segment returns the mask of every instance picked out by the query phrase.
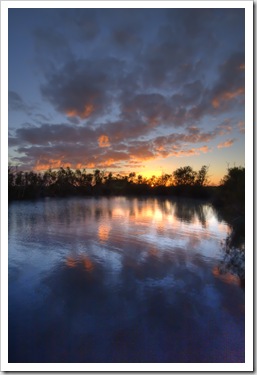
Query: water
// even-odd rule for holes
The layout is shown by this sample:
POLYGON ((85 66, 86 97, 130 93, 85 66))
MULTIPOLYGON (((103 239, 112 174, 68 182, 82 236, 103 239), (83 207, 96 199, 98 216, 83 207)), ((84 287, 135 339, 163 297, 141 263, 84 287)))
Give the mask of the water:
POLYGON ((229 274, 219 275, 219 266, 225 257, 221 244, 229 233, 228 225, 218 219, 210 205, 180 200, 130 199, 120 198, 96 198, 47 199, 35 202, 16 202, 9 205, 9 362, 197 362, 244 362, 244 292, 235 276, 229 274))

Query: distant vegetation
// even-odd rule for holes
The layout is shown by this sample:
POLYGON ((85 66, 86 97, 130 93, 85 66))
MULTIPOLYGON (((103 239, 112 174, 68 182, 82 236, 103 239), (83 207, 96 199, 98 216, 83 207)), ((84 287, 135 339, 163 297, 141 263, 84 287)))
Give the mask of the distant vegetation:
POLYGON ((57 170, 48 170, 43 173, 19 171, 16 167, 8 167, 8 186, 9 200, 33 199, 43 197, 60 197, 75 195, 85 196, 96 195, 114 196, 121 195, 146 196, 150 195, 169 196, 176 196, 209 199, 217 206, 229 206, 232 210, 242 214, 244 210, 245 186, 245 169, 241 167, 228 168, 227 173, 221 181, 220 186, 216 187, 209 186, 208 167, 204 165, 199 171, 195 171, 189 166, 182 167, 177 169, 171 174, 163 174, 158 177, 145 178, 133 172, 126 175, 115 174, 97 169, 92 173, 87 173, 86 170, 74 170, 62 167, 57 170))
POLYGON ((29 172, 20 171, 13 167, 9 167, 8 172, 9 200, 16 199, 25 199, 49 196, 88 195, 139 195, 160 194, 166 195, 172 193, 179 194, 185 194, 206 186, 208 182, 207 174, 208 169, 205 165, 197 172, 193 170, 189 165, 178 169, 171 174, 163 174, 159 177, 153 176, 150 178, 145 178, 133 172, 126 175, 115 174, 97 169, 92 173, 87 173, 86 170, 73 170, 68 167, 66 168, 61 167, 58 171, 50 169, 43 173, 29 172))

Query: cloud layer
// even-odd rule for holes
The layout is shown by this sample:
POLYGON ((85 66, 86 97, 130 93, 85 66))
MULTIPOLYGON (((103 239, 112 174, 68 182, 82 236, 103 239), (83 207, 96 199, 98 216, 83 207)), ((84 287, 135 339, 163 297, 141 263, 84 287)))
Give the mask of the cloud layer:
POLYGON ((30 116, 29 125, 21 125, 10 135, 9 144, 17 153, 11 159, 27 168, 42 169, 49 166, 69 165, 73 167, 102 168, 122 168, 142 164, 146 161, 161 158, 196 155, 211 152, 216 148, 231 147, 236 138, 224 139, 225 135, 230 134, 235 127, 239 133, 243 131, 244 97, 244 12, 239 9, 213 9, 127 10, 72 10, 70 14, 63 9, 41 14, 43 18, 49 13, 51 27, 42 24, 30 30, 34 45, 35 62, 41 73, 39 91, 41 98, 63 121, 46 121, 47 117, 44 113, 34 113, 32 108, 26 105, 21 95, 13 90, 9 91, 9 111, 23 111, 30 116), (222 30, 226 34, 222 40, 222 30))

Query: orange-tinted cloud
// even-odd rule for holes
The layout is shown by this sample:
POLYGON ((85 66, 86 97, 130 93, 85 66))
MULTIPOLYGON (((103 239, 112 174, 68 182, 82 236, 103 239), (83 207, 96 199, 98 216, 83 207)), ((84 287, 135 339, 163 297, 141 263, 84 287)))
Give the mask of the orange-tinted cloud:
POLYGON ((78 111, 75 109, 69 109, 66 111, 66 115, 69 117, 74 117, 78 115, 78 111))
POLYGON ((220 105, 220 103, 218 99, 216 98, 215 97, 212 101, 212 105, 215 109, 219 107, 220 105))
POLYGON ((62 160, 58 159, 50 159, 47 161, 44 159, 43 161, 39 160, 38 159, 34 168, 35 171, 42 171, 46 170, 50 168, 53 169, 57 169, 61 167, 71 167, 71 163, 64 163, 62 160))
POLYGON ((75 117, 77 116, 81 118, 81 119, 85 119, 89 117, 93 112, 94 110, 94 106, 92 104, 89 104, 85 105, 83 110, 81 111, 75 108, 66 110, 66 115, 69 117, 75 117))
POLYGON ((101 135, 98 139, 98 143, 99 147, 109 147, 110 145, 109 139, 107 135, 101 135))
POLYGON ((231 147, 234 143, 235 139, 232 139, 228 140, 224 142, 218 144, 217 147, 217 148, 221 149, 219 148, 226 148, 231 147))
POLYGON ((213 150, 206 145, 201 147, 188 149, 176 151, 175 150, 170 153, 169 156, 174 156, 179 157, 188 156, 201 155, 199 154, 204 153, 210 152, 213 150))
POLYGON ((212 105, 214 109, 219 108, 223 101, 229 101, 239 96, 244 94, 245 90, 244 91, 244 87, 240 87, 234 91, 227 91, 222 93, 218 96, 213 98, 212 101, 212 105))
POLYGON ((115 159, 111 158, 108 159, 101 164, 105 167, 111 167, 109 166, 115 165, 115 159))
POLYGON ((238 124, 238 126, 240 133, 245 133, 245 122, 243 121, 239 121, 238 124))
MULTIPOLYGON (((52 146, 50 149, 46 141, 45 146, 39 147, 33 146, 25 148, 20 148, 20 152, 24 152, 27 156, 33 156, 37 161, 34 169, 38 171, 46 170, 50 168, 55 169, 68 166, 75 169, 116 168, 132 167, 136 163, 141 163, 158 158, 166 158, 170 156, 187 156, 210 152, 211 148, 206 144, 221 133, 220 126, 210 132, 202 132, 200 128, 193 126, 189 128, 183 133, 172 133, 168 135, 147 140, 128 142, 121 142, 115 139, 115 133, 112 133, 113 142, 115 149, 108 147, 110 143, 108 136, 100 133, 98 130, 88 133, 88 129, 69 127, 65 126, 62 132, 57 132, 66 137, 68 141, 59 143, 54 141, 56 137, 50 127, 46 132, 44 126, 41 132, 51 139, 52 146), (79 140, 86 136, 92 141, 87 148, 79 144, 79 140), (47 156, 50 150, 53 157, 48 159, 47 156), (96 147, 97 140, 99 147, 96 147), (201 145, 204 141, 205 145, 201 145)), ((35 129, 26 129, 26 137, 31 140, 30 131, 36 139, 40 139, 40 128, 35 129)))
POLYGON ((242 87, 238 88, 238 89, 234 91, 226 92, 223 94, 223 98, 226 100, 230 100, 240 95, 243 95, 245 91, 244 88, 245 87, 242 87))
POLYGON ((88 163, 87 162, 86 167, 90 169, 96 168, 96 164, 94 163, 88 163))
POLYGON ((221 136, 230 134, 232 130, 232 126, 230 125, 230 121, 231 120, 227 119, 223 121, 224 122, 220 124, 217 128, 218 134, 221 135, 221 136))
POLYGON ((206 145, 205 146, 199 147, 197 150, 204 153, 211 152, 209 151, 213 150, 206 145))
MULTIPOLYGON (((120 136, 120 127, 116 126, 109 127, 107 122, 107 128, 103 125, 95 129, 85 126, 75 127, 67 124, 45 125, 38 127, 22 128, 17 131, 17 136, 24 141, 25 146, 18 149, 18 152, 25 154, 23 161, 27 163, 27 170, 32 168, 38 171, 46 170, 50 168, 55 169, 68 166, 74 169, 99 169, 103 168, 123 170, 125 168, 137 168, 150 160, 166 158, 172 156, 178 157, 198 155, 212 151, 208 143, 213 140, 218 136, 228 134, 231 130, 231 119, 227 119, 210 131, 205 131, 198 126, 194 125, 189 126, 182 132, 177 132, 155 137, 136 140, 137 136, 145 130, 137 126, 135 132, 140 130, 133 139, 125 138, 126 131, 123 140, 116 136, 116 131, 120 136), (109 133, 112 140, 110 143, 109 133), (87 141, 87 147, 84 146, 87 141), (112 147, 107 147, 111 144, 112 147)), ((121 124, 122 129, 129 130, 125 122, 121 124)))

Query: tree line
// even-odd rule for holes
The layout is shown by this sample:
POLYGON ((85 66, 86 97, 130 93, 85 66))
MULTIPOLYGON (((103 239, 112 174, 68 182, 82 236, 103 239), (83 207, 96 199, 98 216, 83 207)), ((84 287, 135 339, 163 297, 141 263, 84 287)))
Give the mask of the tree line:
POLYGON ((131 189, 136 188, 141 191, 145 189, 162 187, 179 186, 202 186, 207 185, 208 181, 207 174, 208 170, 207 166, 203 166, 197 173, 189 166, 179 168, 171 174, 164 173, 158 177, 154 176, 147 178, 132 172, 127 175, 115 174, 103 170, 95 169, 92 173, 88 173, 85 169, 81 170, 79 169, 73 170, 69 167, 65 168, 61 167, 57 170, 49 169, 43 173, 38 173, 33 171, 27 172, 20 171, 16 168, 10 166, 8 169, 8 181, 10 198, 17 196, 18 200, 29 196, 46 194, 55 195, 61 194, 68 195, 73 192, 92 193, 112 193, 127 192, 131 189))
POLYGON ((93 173, 89 173, 85 170, 67 168, 61 167, 57 170, 49 169, 43 173, 34 171, 24 172, 15 167, 10 166, 8 169, 8 196, 9 200, 22 199, 30 199, 49 196, 52 197, 75 195, 168 195, 187 196, 197 198, 213 198, 218 206, 229 202, 235 205, 240 205, 240 209, 244 207, 245 175, 245 169, 241 167, 228 168, 227 173, 216 188, 209 186, 209 182, 208 167, 204 164, 197 172, 190 166, 180 167, 170 174, 164 173, 160 176, 154 176, 147 178, 132 172, 126 175, 116 174, 98 169, 94 169, 93 173))

